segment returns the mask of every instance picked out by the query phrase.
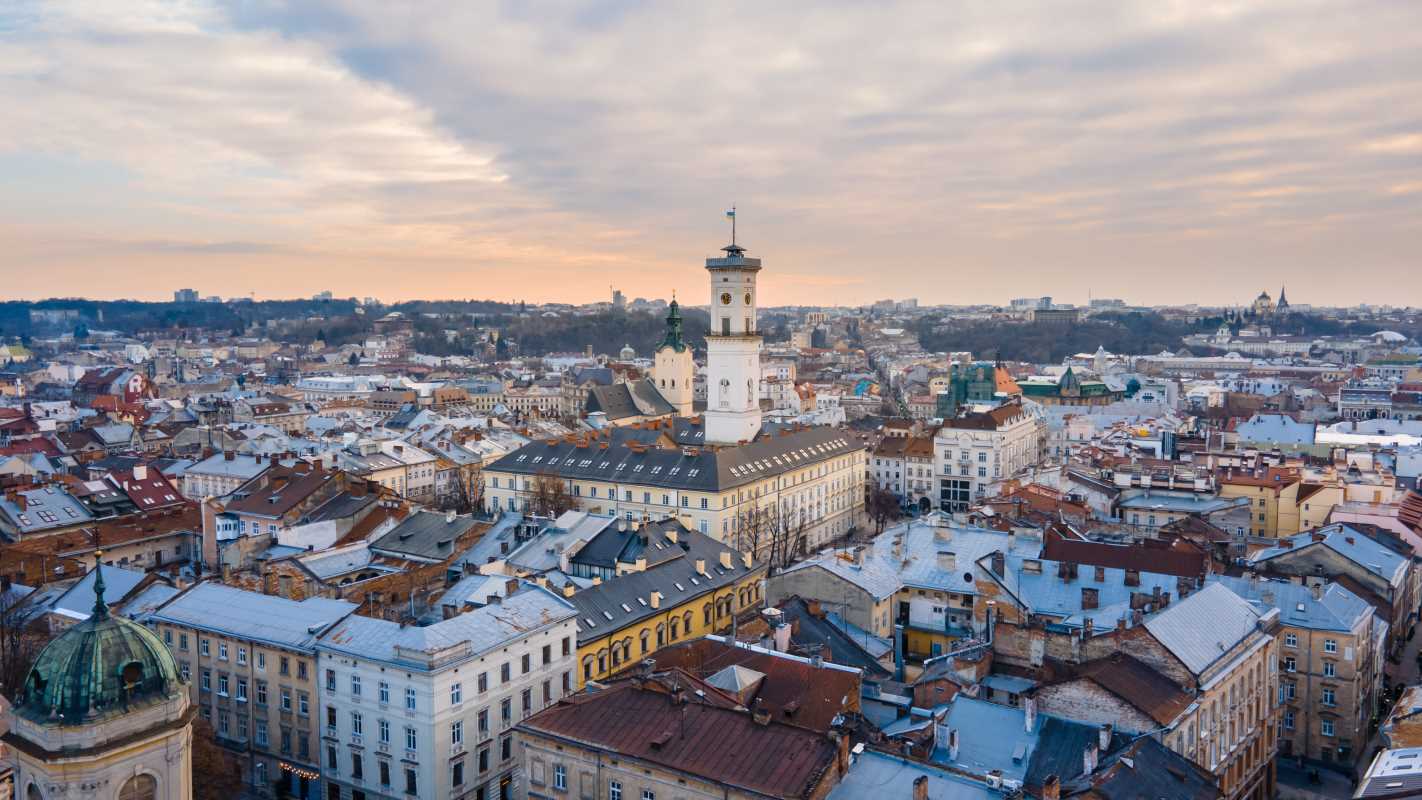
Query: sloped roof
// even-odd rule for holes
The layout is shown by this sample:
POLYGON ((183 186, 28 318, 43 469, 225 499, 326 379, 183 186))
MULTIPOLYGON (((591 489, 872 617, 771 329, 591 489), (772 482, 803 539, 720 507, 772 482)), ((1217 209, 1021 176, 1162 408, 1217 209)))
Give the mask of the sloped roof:
POLYGON ((1196 675, 1200 675, 1243 640, 1257 630, 1261 612, 1220 583, 1212 583, 1146 620, 1145 627, 1158 641, 1196 675))
POLYGON ((1072 678, 1085 678, 1133 706, 1161 725, 1169 725, 1193 702, 1191 696, 1171 680, 1143 662, 1126 653, 1118 653, 1108 657, 1084 663, 1074 670, 1072 678))

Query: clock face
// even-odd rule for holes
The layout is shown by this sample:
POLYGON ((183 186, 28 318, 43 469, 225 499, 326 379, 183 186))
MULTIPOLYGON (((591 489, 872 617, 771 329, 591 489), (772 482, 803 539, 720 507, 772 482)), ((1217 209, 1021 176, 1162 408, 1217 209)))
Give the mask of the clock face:
POLYGON ((721 302, 725 305, 729 305, 732 300, 731 294, 727 292, 721 295, 721 302))
POLYGON ((752 301, 751 295, 748 291, 744 296, 744 302, 748 307, 752 301))

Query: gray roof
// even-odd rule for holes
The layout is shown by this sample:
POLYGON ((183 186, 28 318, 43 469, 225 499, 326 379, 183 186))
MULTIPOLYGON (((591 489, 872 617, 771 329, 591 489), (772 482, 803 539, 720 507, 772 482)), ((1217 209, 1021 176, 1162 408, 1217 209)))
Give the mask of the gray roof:
POLYGON ((589 413, 602 411, 610 421, 635 417, 660 417, 675 413, 676 409, 665 399, 648 378, 631 383, 617 383, 610 385, 595 385, 590 388, 586 402, 586 409, 589 413))
POLYGON ((1310 445, 1314 444, 1316 427, 1315 423, 1304 423, 1282 414, 1256 414, 1248 420, 1236 426, 1236 433, 1242 442, 1258 442, 1276 444, 1289 444, 1310 445))
POLYGON ((948 516, 936 513, 898 525, 883 532, 864 551, 861 565, 853 564, 853 550, 839 550, 824 552, 787 568, 783 573, 815 567, 822 568, 862 589, 876 599, 887 598, 905 586, 928 588, 940 591, 975 594, 974 562, 998 550, 1008 552, 1010 540, 1012 553, 1025 557, 1036 557, 1040 552, 1042 540, 1023 536, 1011 537, 1005 532, 954 524, 948 516), (939 551, 953 553, 955 565, 952 569, 942 568, 938 556, 939 551), (895 557, 895 541, 902 537, 902 557, 895 557))
POLYGON ((578 613, 578 636, 580 644, 598 639, 636 622, 662 614, 668 609, 737 582, 763 566, 755 561, 747 568, 740 553, 708 536, 681 526, 674 521, 670 526, 644 526, 643 531, 649 535, 648 550, 678 552, 680 556, 641 571, 628 572, 577 593, 572 599, 578 613), (659 610, 652 608, 649 599, 652 592, 660 592, 662 596, 659 610), (730 554, 730 568, 723 567, 720 558, 722 552, 730 554), (697 560, 704 561, 705 575, 696 571, 697 560), (676 530, 677 543, 666 538, 669 530, 676 530))
POLYGON ((487 605, 425 627, 403 625, 390 621, 352 615, 322 635, 316 647, 323 652, 335 652, 359 658, 396 664, 406 669, 421 670, 425 668, 420 661, 400 656, 400 650, 427 656, 467 643, 465 658, 471 658, 518 640, 537 630, 570 619, 575 613, 571 603, 539 587, 530 585, 525 589, 495 604, 487 605))
POLYGON ((1014 554, 1004 557, 1004 575, 996 576, 998 581, 1032 613, 1061 618, 1058 623, 1081 627, 1089 617, 1095 630, 1106 634, 1120 619, 1129 617, 1132 595, 1137 593, 1152 594, 1158 589, 1163 593, 1178 594, 1179 577, 1169 574, 1137 571, 1138 585, 1126 585, 1126 569, 1101 567, 1102 579, 1096 580, 1097 567, 1077 564, 1075 577, 1064 578, 1058 575, 1061 562, 1021 556, 1014 554), (1093 609, 1083 609, 1082 589, 1095 589, 1097 606, 1093 609))
MULTIPOLYGON (((597 438, 584 445, 563 438, 528 444, 485 467, 485 471, 506 472, 528 475, 549 472, 564 478, 700 491, 717 491, 746 484, 863 449, 864 445, 843 431, 828 427, 810 427, 773 435, 763 435, 747 445, 712 448, 650 446, 634 451, 629 442, 645 443, 667 432, 662 430, 614 428, 600 432, 597 438)), ((677 440, 692 438, 691 432, 704 433, 702 426, 691 426, 684 435, 678 430, 677 440)))
POLYGON ((371 543, 371 549, 377 552, 412 559, 430 561, 442 561, 454 555, 454 546, 458 538, 479 523, 471 516, 448 515, 440 513, 422 511, 412 514, 390 531, 371 543))
MULTIPOLYGON (((80 620, 87 619, 92 611, 95 597, 94 585, 96 574, 95 570, 91 569, 57 599, 50 610, 80 620)), ((105 585, 105 596, 109 604, 116 603, 133 591, 146 576, 144 571, 106 565, 100 565, 105 585)))
POLYGON ((0 514, 8 524, 21 534, 86 523, 94 519, 85 505, 58 486, 46 487, 18 492, 25 502, 25 508, 21 509, 18 503, 0 495, 0 514))
POLYGON ((1221 575, 1209 577, 1208 581, 1222 584, 1236 594, 1262 609, 1279 608, 1281 624, 1320 631, 1352 632, 1361 620, 1370 618, 1374 612, 1371 605, 1340 584, 1331 582, 1323 588, 1320 598, 1315 599, 1312 587, 1277 579, 1254 579, 1221 575), (1265 593, 1270 596, 1267 603, 1264 599, 1265 593))
POLYGON ((1117 503, 1120 508, 1139 511, 1159 511, 1195 514, 1208 514, 1235 506, 1248 504, 1248 498, 1239 497, 1225 498, 1208 494, 1142 489, 1124 490, 1117 503))
POLYGON ((614 516, 594 515, 587 512, 574 510, 566 512, 550 525, 508 554, 506 559, 509 564, 532 573, 539 573, 559 568, 561 553, 579 549, 616 521, 614 516))
POLYGON ((249 480, 270 467, 271 463, 268 459, 257 460, 255 456, 244 453, 234 453, 230 461, 223 452, 219 452, 194 464, 188 468, 185 474, 206 475, 238 479, 244 481, 249 480))
POLYGON ((1189 669, 1198 676, 1257 629, 1262 612, 1221 584, 1212 583, 1146 620, 1145 628, 1189 669))
POLYGON ((247 591, 212 582, 203 582, 194 586, 152 614, 152 621, 169 623, 295 650, 311 649, 319 632, 357 609, 356 604, 341 600, 314 597, 299 601, 247 591))
POLYGON ((1289 537, 1279 537, 1291 543, 1289 547, 1274 546, 1263 549, 1249 556, 1250 563, 1264 562, 1315 545, 1327 548, 1381 577, 1394 586, 1400 586, 1406 574, 1410 559, 1345 523, 1335 523, 1289 537), (1313 542, 1314 536, 1323 536, 1322 542, 1313 542))

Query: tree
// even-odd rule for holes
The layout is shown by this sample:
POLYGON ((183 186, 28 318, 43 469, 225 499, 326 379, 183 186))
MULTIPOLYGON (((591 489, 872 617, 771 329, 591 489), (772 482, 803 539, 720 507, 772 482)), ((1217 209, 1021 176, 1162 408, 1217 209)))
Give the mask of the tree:
POLYGON ((88 326, 84 323, 80 322, 75 328, 73 335, 74 340, 84 340, 88 338, 90 334, 88 326))
POLYGON ((347 359, 347 363, 351 366, 358 366, 360 359, 356 352, 352 352, 347 359))
POLYGON ((527 506, 533 515, 555 518, 567 511, 578 508, 578 500, 568 492, 566 481, 552 472, 540 472, 535 476, 527 506))
POLYGON ((192 762, 194 795, 195 800, 224 800, 240 796, 243 790, 240 766, 233 755, 217 743, 211 723, 199 716, 192 722, 192 762))
POLYGON ((902 513, 898 497, 882 487, 875 486, 868 489, 866 500, 866 512, 875 525, 875 535, 881 533, 889 522, 896 520, 900 517, 902 513))
POLYGON ((0 613, 0 693, 9 698, 18 698, 22 690, 32 664, 49 640, 44 628, 39 626, 26 624, 26 618, 19 608, 18 595, 8 590, 0 595, 0 604, 6 605, 0 613))

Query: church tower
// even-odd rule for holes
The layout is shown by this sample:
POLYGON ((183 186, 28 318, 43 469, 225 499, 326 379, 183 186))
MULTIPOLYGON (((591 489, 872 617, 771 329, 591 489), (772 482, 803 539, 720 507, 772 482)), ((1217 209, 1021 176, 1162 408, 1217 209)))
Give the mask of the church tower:
POLYGON ((761 268, 760 259, 744 256, 745 250, 736 244, 733 232, 731 244, 723 248, 726 257, 706 259, 711 284, 710 329, 707 341, 707 407, 705 415, 705 441, 716 444, 733 444, 754 439, 761 430, 759 390, 761 376, 760 357, 761 338, 756 329, 756 276, 761 268))
POLYGON ((677 301, 673 297, 666 320, 667 330, 664 338, 655 351, 652 377, 659 392, 676 410, 676 416, 689 417, 693 413, 694 363, 691 350, 683 340, 682 319, 677 301))

